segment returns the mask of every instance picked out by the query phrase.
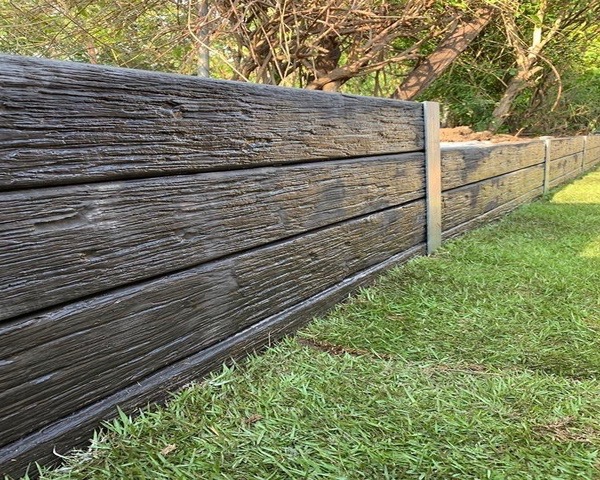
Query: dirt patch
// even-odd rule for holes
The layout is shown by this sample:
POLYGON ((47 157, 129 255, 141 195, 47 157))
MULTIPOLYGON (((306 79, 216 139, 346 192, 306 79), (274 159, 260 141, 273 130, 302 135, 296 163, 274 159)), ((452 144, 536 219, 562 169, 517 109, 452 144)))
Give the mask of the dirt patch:
POLYGON ((448 128, 442 128, 440 131, 440 140, 443 142, 457 142, 480 141, 488 141, 494 143, 508 142, 525 141, 530 140, 529 138, 503 134, 494 134, 490 131, 474 132, 469 126, 458 126, 460 127, 448 128))
POLYGON ((174 444, 171 444, 167 445, 160 451, 161 455, 166 456, 170 454, 174 451, 176 450, 177 446, 174 444))
POLYGON ((259 414, 254 414, 244 419, 244 423, 247 425, 251 425, 263 419, 263 416, 259 414))
POLYGON ((550 436, 554 441, 561 442, 597 443, 600 433, 591 427, 586 427, 582 429, 575 429, 576 425, 575 417, 570 416, 560 418, 550 423, 543 425, 539 425, 533 428, 538 434, 550 436))

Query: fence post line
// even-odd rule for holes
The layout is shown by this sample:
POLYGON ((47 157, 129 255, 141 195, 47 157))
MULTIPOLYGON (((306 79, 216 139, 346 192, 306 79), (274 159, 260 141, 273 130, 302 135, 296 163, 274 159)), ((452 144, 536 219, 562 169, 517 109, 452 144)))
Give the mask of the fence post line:
POLYGON ((427 237, 427 255, 432 254, 441 244, 442 239, 441 234, 441 222, 442 218, 441 213, 442 204, 441 193, 441 161, 440 138, 440 114, 439 103, 427 101, 423 103, 424 113, 425 137, 426 197, 427 237))
POLYGON ((585 164, 587 152, 587 150, 588 136, 583 136, 583 140, 584 144, 583 145, 583 149, 581 165, 581 172, 583 172, 585 168, 585 164))
POLYGON ((550 188, 550 167, 551 145, 551 137, 540 137, 544 140, 545 148, 545 156, 544 171, 543 194, 547 194, 550 188))

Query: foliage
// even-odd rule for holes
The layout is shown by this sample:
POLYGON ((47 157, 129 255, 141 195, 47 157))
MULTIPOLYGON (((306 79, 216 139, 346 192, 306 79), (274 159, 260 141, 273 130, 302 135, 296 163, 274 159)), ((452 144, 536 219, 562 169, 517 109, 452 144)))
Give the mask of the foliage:
MULTIPOLYGON (((528 67, 532 73, 512 102, 509 113, 502 128, 507 131, 520 132, 531 135, 548 134, 586 133, 597 128, 600 112, 597 99, 598 67, 599 21, 588 21, 586 16, 570 30, 561 31, 545 44, 543 52, 533 58, 537 60, 528 67)), ((427 91, 426 95, 449 106, 449 126, 461 124, 472 125, 479 129, 485 128, 493 122, 495 109, 512 81, 518 74, 519 68, 515 51, 506 41, 503 23, 498 22, 485 31, 452 66, 450 70, 427 91)), ((532 18, 523 14, 517 17, 523 37, 533 37, 535 24, 532 18)), ((531 11, 534 5, 530 5, 526 11, 531 11)), ((556 10, 560 4, 554 4, 556 10)))
POLYGON ((0 0, 0 50, 11 53, 138 68, 189 73, 195 73, 194 41, 187 29, 188 10, 179 1, 141 0, 95 0, 90 2, 76 1, 0 0))
POLYGON ((562 57, 554 60, 557 64, 561 62, 569 64, 562 68, 562 85, 563 89, 556 105, 553 105, 559 94, 556 84, 546 86, 531 93, 532 101, 519 111, 514 114, 513 125, 521 124, 533 133, 553 132, 557 134, 566 134, 571 132, 586 133, 600 130, 600 72, 600 37, 595 40, 588 39, 585 47, 576 52, 559 52, 562 57), (537 113, 545 109, 545 114, 537 113))
POLYGON ((514 132, 545 133, 586 132, 598 127, 598 40, 600 33, 600 0, 393 0, 334 0, 324 3, 309 0, 0 0, 0 51, 4 52, 191 74, 198 73, 201 53, 210 50, 212 76, 224 78, 381 96, 394 96, 407 81, 461 25, 467 24, 485 7, 495 13, 480 35, 452 63, 419 99, 437 99, 446 105, 449 124, 466 124, 482 129, 491 126, 514 132), (200 15, 203 2, 209 6, 207 15, 200 15))
POLYGON ((433 84, 420 99, 434 100, 440 102, 445 113, 444 120, 444 126, 453 127, 461 125, 470 125, 476 130, 485 130, 492 120, 492 113, 500 94, 506 86, 506 76, 510 74, 514 59, 504 42, 501 25, 495 24, 486 30, 486 35, 476 40, 458 60, 454 62, 450 69, 433 84))

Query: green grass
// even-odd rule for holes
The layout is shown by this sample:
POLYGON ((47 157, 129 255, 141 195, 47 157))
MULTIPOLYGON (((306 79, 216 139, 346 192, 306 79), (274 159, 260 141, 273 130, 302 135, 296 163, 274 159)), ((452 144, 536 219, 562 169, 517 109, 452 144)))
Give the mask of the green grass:
POLYGON ((175 395, 166 408, 148 410, 133 421, 123 414, 89 452, 73 457, 62 470, 44 473, 43 479, 404 479, 551 479, 600 478, 600 172, 593 173, 556 193, 552 199, 527 205, 500 222, 450 242, 434 257, 415 260, 386 274, 377 283, 302 331, 298 339, 289 339, 233 369, 227 369, 175 395))

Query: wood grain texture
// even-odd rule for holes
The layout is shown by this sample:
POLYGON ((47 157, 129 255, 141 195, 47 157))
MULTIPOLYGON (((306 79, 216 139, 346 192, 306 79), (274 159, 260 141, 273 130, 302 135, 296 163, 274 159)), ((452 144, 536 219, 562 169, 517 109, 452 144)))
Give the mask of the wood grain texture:
POLYGON ((521 170, 448 191, 443 193, 443 231, 449 230, 463 223, 470 221, 495 209, 502 205, 522 196, 538 187, 542 187, 544 171, 543 165, 535 165, 521 170))
POLYGON ((421 152, 381 157, 180 176, 0 193, 0 308, 0 320, 54 305, 129 283, 174 271, 361 215, 404 203, 424 196, 424 156, 421 152))
POLYGON ((116 417, 116 405, 127 412, 131 412, 150 403, 163 400, 169 391, 199 378, 226 363, 244 358, 248 354, 270 344, 305 324, 312 316, 322 314, 336 303, 345 299, 348 294, 358 287, 369 283, 385 270, 425 252, 425 244, 420 244, 347 278, 343 281, 288 309, 264 320, 202 351, 155 372, 151 375, 114 394, 86 407, 46 428, 0 449, 0 473, 21 475, 34 458, 44 464, 55 464, 58 460, 53 451, 63 454, 74 446, 87 446, 93 429, 98 427, 100 421, 116 417))
POLYGON ((567 175, 573 174, 578 175, 582 170, 583 151, 577 153, 562 157, 556 160, 551 161, 549 169, 550 177, 550 187, 553 187, 561 183, 561 179, 567 175))
POLYGON ((591 149, 600 148, 600 135, 588 135, 587 138, 587 148, 591 149))
POLYGON ((240 255, 209 263, 193 269, 109 293, 0 326, 0 429, 3 443, 7 443, 143 378, 154 371, 211 345, 263 319, 315 295, 359 271, 366 269, 424 241, 424 201, 420 200, 323 229, 240 255))
POLYGON ((554 138, 550 139, 551 148, 550 159, 552 161, 584 151, 584 136, 575 136, 575 137, 559 138, 554 138))
POLYGON ((443 239, 448 240, 464 233, 475 229, 488 223, 498 219, 509 213, 520 206, 529 202, 542 195, 542 187, 538 186, 532 190, 492 209, 487 212, 472 219, 447 230, 443 234, 443 239))
POLYGON ((485 144, 444 144, 442 151, 442 187, 444 191, 480 181, 538 164, 544 161, 545 150, 544 143, 539 140, 527 142, 507 143, 491 145, 485 144))
MULTIPOLYGON (((52 463, 55 446, 61 451, 84 443, 99 421, 114 416, 117 404, 127 412, 164 397, 165 392, 259 348, 302 325, 384 269, 425 250, 424 155, 424 146, 422 105, 415 103, 340 95, 20 57, 0 56, 0 249, 0 404, 0 473, 20 473, 33 460, 52 463)), ((477 147, 453 146, 443 155, 444 238, 448 238, 493 219, 540 194, 543 177, 543 144, 535 142, 477 147)), ((557 185, 580 173, 583 139, 552 139, 552 171, 557 185)), ((593 165, 600 142, 593 138, 584 165, 593 165)))
POLYGON ((557 187, 567 183, 581 175, 584 171, 579 168, 568 172, 561 176, 557 177, 553 180, 550 183, 551 188, 557 187))
POLYGON ((213 80, 187 76, 12 56, 0 55, 0 188, 18 188, 207 171, 312 160, 417 151, 423 149, 423 120, 422 105, 418 103, 213 80))
POLYGON ((600 162, 600 147, 590 147, 586 149, 584 163, 584 168, 588 169, 600 162))

